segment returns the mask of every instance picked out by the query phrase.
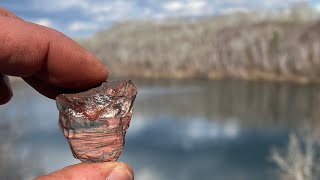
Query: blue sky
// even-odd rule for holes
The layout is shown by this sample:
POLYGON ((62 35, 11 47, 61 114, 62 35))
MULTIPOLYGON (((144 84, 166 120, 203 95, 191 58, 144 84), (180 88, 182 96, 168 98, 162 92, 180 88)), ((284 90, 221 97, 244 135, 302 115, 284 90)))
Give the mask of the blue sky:
POLYGON ((172 1, 166 0, 4 0, 0 0, 0 6, 10 10, 26 20, 57 29, 73 37, 80 36, 87 36, 101 29, 109 26, 114 22, 131 19, 162 19, 166 17, 179 16, 203 16, 227 13, 238 11, 245 11, 253 9, 275 9, 288 7, 290 4, 306 2, 320 10, 320 0, 268 0, 264 1, 258 0, 179 0, 172 1))

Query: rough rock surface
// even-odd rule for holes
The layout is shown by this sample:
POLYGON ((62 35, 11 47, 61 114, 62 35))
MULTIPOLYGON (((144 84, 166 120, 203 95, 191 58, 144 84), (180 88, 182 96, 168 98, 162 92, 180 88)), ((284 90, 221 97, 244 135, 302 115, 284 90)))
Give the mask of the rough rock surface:
POLYGON ((105 82, 100 86, 84 92, 73 94, 62 94, 57 97, 56 101, 59 112, 59 126, 65 137, 67 138, 73 154, 75 158, 79 159, 83 162, 99 162, 116 161, 119 157, 123 150, 125 134, 129 126, 132 114, 132 108, 137 92, 136 88, 131 81, 121 81, 119 82, 105 82))

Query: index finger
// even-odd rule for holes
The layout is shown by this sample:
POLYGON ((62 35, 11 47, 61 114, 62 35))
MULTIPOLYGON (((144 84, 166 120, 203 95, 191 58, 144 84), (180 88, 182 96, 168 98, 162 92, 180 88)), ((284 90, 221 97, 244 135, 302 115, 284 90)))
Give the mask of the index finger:
POLYGON ((0 72, 4 74, 28 78, 32 77, 49 84, 60 88, 75 89, 83 89, 91 87, 100 83, 106 79, 108 75, 106 67, 94 56, 72 40, 61 33, 52 29, 10 17, 0 17, 0 72))

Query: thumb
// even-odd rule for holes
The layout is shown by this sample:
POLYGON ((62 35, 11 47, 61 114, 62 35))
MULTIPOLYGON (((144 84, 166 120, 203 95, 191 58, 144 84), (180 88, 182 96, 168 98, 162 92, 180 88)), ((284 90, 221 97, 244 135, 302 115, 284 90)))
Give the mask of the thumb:
POLYGON ((108 162, 106 163, 81 163, 74 165, 68 166, 60 170, 51 173, 47 175, 35 178, 35 180, 57 180, 55 179, 64 180, 133 180, 133 172, 130 166, 125 163, 119 162, 108 162))

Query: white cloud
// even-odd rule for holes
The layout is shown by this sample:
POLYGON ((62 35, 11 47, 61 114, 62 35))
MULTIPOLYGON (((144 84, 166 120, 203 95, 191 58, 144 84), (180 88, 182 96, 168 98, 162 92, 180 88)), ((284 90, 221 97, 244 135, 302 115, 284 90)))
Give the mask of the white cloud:
POLYGON ((75 31, 90 30, 95 30, 99 28, 98 24, 93 23, 89 22, 80 21, 76 21, 74 22, 70 24, 69 23, 68 29, 71 31, 75 31))
POLYGON ((143 14, 147 16, 151 15, 152 13, 151 9, 147 8, 143 10, 143 14))
POLYGON ((109 17, 105 15, 96 15, 98 16, 94 17, 94 20, 98 22, 104 22, 109 20, 109 17))
POLYGON ((47 1, 39 0, 32 0, 33 8, 38 9, 49 11, 56 11, 57 9, 61 10, 62 9, 67 9, 73 7, 77 7, 84 8, 88 7, 89 3, 88 0, 56 0, 52 1, 52 0, 47 1))
POLYGON ((40 18, 33 21, 33 22, 40 25, 48 27, 53 27, 54 25, 52 21, 53 20, 51 20, 47 18, 40 18))
POLYGON ((320 3, 319 3, 314 6, 316 10, 316 11, 320 12, 320 3))
POLYGON ((176 11, 182 9, 184 6, 182 2, 176 1, 172 1, 174 2, 169 2, 164 4, 163 7, 165 9, 169 11, 176 11))
MULTIPOLYGON (((198 15, 202 14, 205 7, 208 3, 205 1, 197 0, 199 1, 194 0, 186 2, 178 1, 166 2, 168 3, 163 4, 163 8, 167 11, 167 15, 198 15)), ((211 6, 213 5, 212 3, 211 6)))
POLYGON ((189 9, 196 10, 200 10, 204 8, 207 3, 208 2, 202 1, 192 1, 186 4, 188 5, 186 5, 189 9))
POLYGON ((103 13, 110 12, 110 11, 112 8, 112 6, 104 4, 105 5, 92 5, 90 9, 89 7, 89 11, 91 11, 93 13, 103 13))
POLYGON ((58 10, 65 10, 71 8, 79 8, 81 12, 78 13, 85 14, 102 14, 107 13, 113 10, 114 9, 122 9, 126 10, 126 6, 130 6, 131 4, 130 2, 118 1, 111 2, 105 1, 101 1, 79 0, 59 0, 51 1, 33 0, 33 8, 38 9, 43 11, 54 12, 58 10), (45 6, 47 8, 42 8, 45 6))
POLYGON ((127 2, 123 1, 115 1, 107 3, 90 4, 90 7, 86 9, 86 13, 90 16, 92 16, 93 19, 98 22, 113 21, 125 20, 129 18, 139 18, 144 11, 136 12, 137 8, 131 1, 127 2))
POLYGON ((60 8, 63 8, 78 7, 84 8, 88 7, 89 3, 89 1, 87 0, 58 0, 58 1, 56 0, 52 2, 56 3, 60 8))
POLYGON ((310 1, 306 0, 269 0, 267 1, 262 1, 264 2, 260 4, 263 6, 273 7, 276 6, 286 6, 290 4, 288 3, 307 3, 310 1))

